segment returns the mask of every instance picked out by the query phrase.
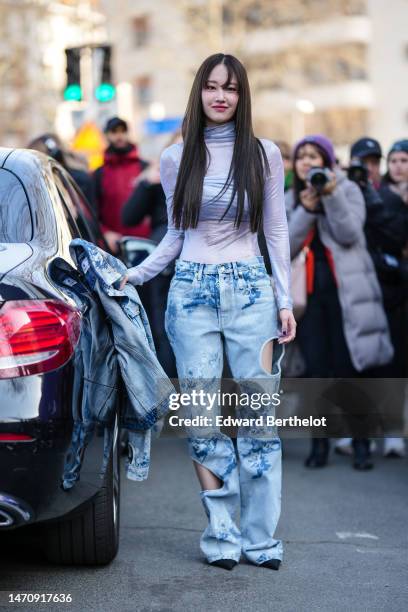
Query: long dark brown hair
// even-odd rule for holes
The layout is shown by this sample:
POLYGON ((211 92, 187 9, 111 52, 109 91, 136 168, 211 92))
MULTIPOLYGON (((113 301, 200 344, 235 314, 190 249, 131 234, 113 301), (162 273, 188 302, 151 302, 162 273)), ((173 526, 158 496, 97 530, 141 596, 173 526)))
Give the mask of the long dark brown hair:
POLYGON ((232 55, 218 53, 210 56, 202 63, 194 79, 182 125, 182 133, 184 145, 173 200, 173 220, 176 228, 186 229, 190 227, 195 228, 198 224, 204 177, 208 168, 206 166, 208 150, 204 138, 204 130, 206 119, 202 104, 202 91, 214 67, 220 64, 225 64, 228 74, 227 83, 223 85, 228 87, 234 75, 237 80, 239 97, 234 117, 236 134, 231 165, 225 184, 217 197, 221 196, 232 183, 233 188, 231 199, 221 218, 222 220, 231 206, 236 194, 238 194, 234 226, 239 227, 244 211, 245 191, 248 198, 251 231, 256 232, 262 225, 262 209, 265 172, 270 173, 267 157, 261 142, 254 135, 252 125, 250 89, 246 70, 240 61, 232 55))

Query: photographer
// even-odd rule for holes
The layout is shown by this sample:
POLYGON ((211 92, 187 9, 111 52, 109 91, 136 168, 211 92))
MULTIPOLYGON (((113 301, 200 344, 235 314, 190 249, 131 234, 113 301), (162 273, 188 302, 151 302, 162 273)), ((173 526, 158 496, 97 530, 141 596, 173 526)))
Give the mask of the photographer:
POLYGON ((89 204, 94 207, 94 194, 92 178, 85 168, 86 166, 79 155, 67 149, 57 135, 52 133, 47 133, 33 139, 27 146, 27 148, 36 150, 52 157, 62 165, 68 172, 77 184, 85 196, 89 204))
MULTIPOLYGON (((383 300, 394 350, 394 358, 390 363, 376 370, 376 375, 383 380, 383 391, 387 391, 389 398, 393 395, 392 400, 388 402, 389 410, 384 421, 384 431, 387 435, 384 441, 384 456, 402 456, 404 452, 403 440, 395 434, 402 429, 403 396, 388 379, 404 377, 403 358, 403 315, 402 308, 404 299, 401 273, 399 269, 402 249, 407 239, 407 232, 400 214, 390 205, 387 191, 384 186, 377 191, 373 185, 373 181, 379 187, 379 168, 382 152, 379 144, 375 139, 363 138, 352 145, 350 153, 351 158, 348 170, 348 178, 356 183, 361 189, 366 205, 366 221, 364 229, 369 252, 373 260, 382 292, 383 300)), ((347 454, 349 440, 340 440, 336 447, 337 451, 347 454)))
POLYGON ((377 167, 379 168, 381 156, 381 149, 379 143, 373 139, 363 138, 352 145, 350 153, 350 163, 347 172, 348 178, 359 186, 363 195, 366 206, 366 220, 364 228, 369 252, 374 262, 379 280, 382 287, 384 300, 388 301, 387 289, 383 287, 383 282, 387 283, 390 278, 395 276, 391 254, 400 254, 405 235, 404 230, 404 224, 392 205, 386 205, 389 199, 387 190, 378 183, 377 167), (387 201, 382 201, 385 194, 387 201), (379 190, 374 187, 378 184, 379 190))
MULTIPOLYGON (((358 140, 352 145, 350 153, 351 163, 351 167, 355 161, 357 170, 357 164, 364 167, 364 171, 366 174, 365 182, 369 182, 377 191, 380 187, 381 181, 381 176, 380 167, 382 155, 382 151, 380 143, 375 139, 368 137, 363 137, 358 140)), ((349 174, 350 180, 355 180, 349 174)))
MULTIPOLYGON (((406 331, 406 320, 405 307, 407 295, 408 217, 408 140, 400 140, 393 144, 387 156, 387 172, 382 181, 379 192, 384 204, 385 212, 391 220, 388 224, 389 228, 387 237, 378 243, 378 251, 382 254, 381 266, 377 269, 381 285, 395 353, 394 359, 380 375, 384 377, 403 379, 406 375, 407 361, 404 343, 406 331)), ((393 404, 394 423, 389 422, 390 430, 384 442, 384 452, 385 456, 400 457, 405 455, 404 439, 400 437, 403 426, 403 396, 401 392, 393 404)))
MULTIPOLYGON (((309 249, 306 261, 307 283, 307 307, 298 329, 299 344, 306 362, 307 376, 313 378, 350 378, 366 376, 370 369, 389 362, 393 354, 387 323, 382 304, 381 292, 372 261, 368 253, 364 234, 365 210, 364 199, 358 186, 347 178, 335 165, 335 156, 332 144, 325 136, 317 135, 304 138, 294 147, 294 185, 286 196, 292 259, 307 245, 309 249)), ((369 441, 366 437, 367 424, 359 428, 352 412, 357 412, 361 407, 352 407, 352 401, 341 406, 353 433, 354 465, 355 469, 368 469, 372 467, 369 455, 369 441)), ((315 438, 312 442, 312 450, 306 461, 306 467, 322 467, 328 462, 329 440, 315 438)))

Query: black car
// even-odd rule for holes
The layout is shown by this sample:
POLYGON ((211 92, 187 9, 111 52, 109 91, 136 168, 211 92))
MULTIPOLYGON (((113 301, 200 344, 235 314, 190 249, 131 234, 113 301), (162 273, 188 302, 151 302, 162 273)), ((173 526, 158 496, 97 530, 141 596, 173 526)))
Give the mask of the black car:
POLYGON ((76 237, 82 237, 108 250, 92 213, 84 197, 67 172, 51 158, 30 150, 15 150, 0 148, 0 532, 36 523, 43 528, 43 541, 47 557, 54 562, 68 564, 106 564, 114 558, 118 550, 120 482, 118 428, 119 405, 110 427, 97 426, 93 435, 82 450, 80 475, 75 485, 68 489, 63 487, 63 475, 67 465, 72 462, 73 414, 81 415, 80 396, 73 391, 75 376, 75 358, 81 330, 81 316, 71 299, 53 284, 49 271, 53 260, 59 257, 74 265, 69 253, 69 242, 76 237))

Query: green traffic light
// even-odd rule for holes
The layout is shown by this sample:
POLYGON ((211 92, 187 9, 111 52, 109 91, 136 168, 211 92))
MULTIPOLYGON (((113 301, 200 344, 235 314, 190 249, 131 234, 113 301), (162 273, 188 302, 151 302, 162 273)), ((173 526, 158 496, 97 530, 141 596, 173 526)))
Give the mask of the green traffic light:
POLYGON ((63 93, 63 96, 64 100, 71 101, 78 101, 82 100, 82 89, 80 85, 78 84, 69 84, 65 89, 63 93))
POLYGON ((108 102, 112 100, 115 96, 116 90, 115 86, 110 83, 101 83, 95 90, 95 98, 100 102, 108 102))

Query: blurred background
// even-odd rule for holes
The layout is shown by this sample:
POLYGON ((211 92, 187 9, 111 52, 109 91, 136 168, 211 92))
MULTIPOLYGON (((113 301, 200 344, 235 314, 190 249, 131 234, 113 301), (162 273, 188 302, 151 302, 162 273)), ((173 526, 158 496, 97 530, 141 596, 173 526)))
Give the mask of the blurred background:
POLYGON ((406 94, 408 59, 408 0, 281 0, 137 0, 0 0, 0 142, 2 146, 25 146, 38 133, 50 131, 58 134, 66 144, 87 154, 91 169, 101 164, 104 140, 101 128, 109 117, 117 114, 126 119, 143 155, 155 157, 172 131, 180 124, 195 71, 206 56, 221 51, 236 54, 248 69, 253 98, 253 112, 256 135, 292 143, 303 134, 321 132, 332 138, 341 161, 345 157, 350 143, 365 134, 378 139, 385 149, 408 130, 408 104, 406 94))

